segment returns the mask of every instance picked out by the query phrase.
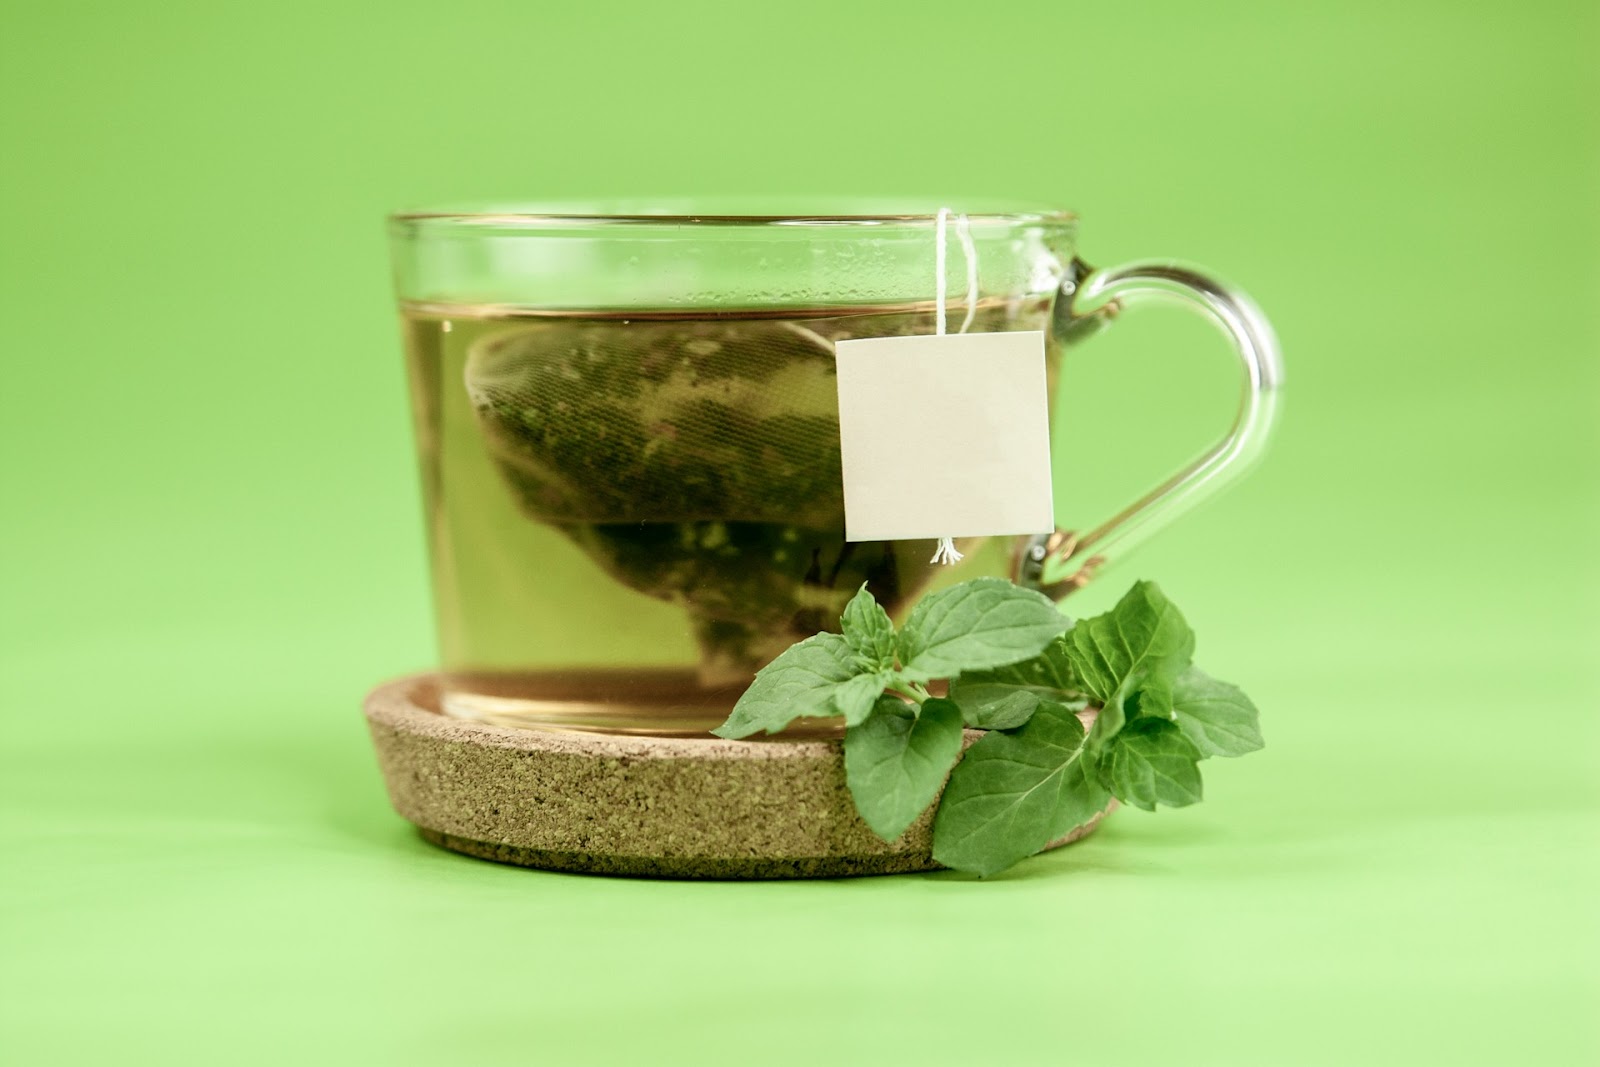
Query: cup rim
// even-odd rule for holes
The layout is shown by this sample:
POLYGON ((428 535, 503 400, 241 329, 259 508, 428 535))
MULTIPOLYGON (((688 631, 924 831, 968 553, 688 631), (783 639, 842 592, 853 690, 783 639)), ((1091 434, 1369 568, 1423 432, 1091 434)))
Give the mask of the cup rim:
POLYGON ((739 203, 708 201, 702 210, 692 200, 665 200, 591 204, 568 202, 446 205, 394 211, 388 217, 391 224, 403 227, 430 225, 495 228, 540 228, 553 226, 708 225, 790 226, 889 225, 936 225, 942 210, 949 221, 964 216, 970 225, 1070 225, 1079 221, 1075 212, 1032 204, 984 204, 968 210, 958 200, 946 205, 924 201, 900 204, 892 200, 843 200, 837 206, 819 205, 820 210, 727 210, 739 203))

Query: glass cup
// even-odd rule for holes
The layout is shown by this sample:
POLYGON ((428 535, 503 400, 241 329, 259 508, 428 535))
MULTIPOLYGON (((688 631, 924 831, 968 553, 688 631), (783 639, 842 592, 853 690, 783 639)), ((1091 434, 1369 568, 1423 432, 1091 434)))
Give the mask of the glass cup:
MULTIPOLYGON (((721 722, 756 670, 796 640, 836 626, 843 604, 864 583, 897 620, 923 592, 980 575, 1002 575, 1059 597, 1087 582, 1106 560, 1237 475, 1260 450, 1273 422, 1282 366, 1270 328, 1248 298, 1200 272, 1161 261, 1093 270, 1076 257, 1076 216, 1058 211, 873 210, 851 213, 729 215, 516 207, 398 213, 391 232, 424 493, 441 658, 440 705, 446 714, 511 726, 697 736, 721 722), (1216 321, 1233 340, 1245 378, 1242 403, 1228 435, 1184 469, 1101 524, 1029 538, 958 540, 959 566, 934 565, 934 541, 846 542, 832 346, 841 339, 944 332, 1043 331, 1051 397, 1058 391, 1063 353, 1133 302, 1176 296, 1216 321)), ((904 417, 886 397, 883 418, 904 417)))

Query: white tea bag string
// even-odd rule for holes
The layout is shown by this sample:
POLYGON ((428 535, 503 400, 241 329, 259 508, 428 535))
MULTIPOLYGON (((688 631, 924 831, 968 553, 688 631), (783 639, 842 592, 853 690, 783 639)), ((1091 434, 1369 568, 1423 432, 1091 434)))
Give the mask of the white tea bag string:
MULTIPOLYGON (((940 208, 936 217, 936 335, 946 335, 947 295, 947 227, 951 213, 949 208, 940 208)), ((975 317, 978 285, 977 257, 967 215, 956 215, 956 229, 966 266, 966 313, 958 333, 966 333, 975 317)), ((940 538, 930 563, 952 565, 963 559, 964 555, 955 548, 953 536, 940 538)))

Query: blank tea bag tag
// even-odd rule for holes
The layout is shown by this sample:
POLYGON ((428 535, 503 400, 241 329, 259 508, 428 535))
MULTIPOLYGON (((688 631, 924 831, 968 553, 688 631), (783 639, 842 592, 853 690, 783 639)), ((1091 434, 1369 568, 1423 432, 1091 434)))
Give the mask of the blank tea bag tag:
POLYGON ((1044 337, 1039 331, 886 337, 839 341, 836 345, 841 449, 847 541, 906 540, 1048 533, 1054 528, 1044 337))

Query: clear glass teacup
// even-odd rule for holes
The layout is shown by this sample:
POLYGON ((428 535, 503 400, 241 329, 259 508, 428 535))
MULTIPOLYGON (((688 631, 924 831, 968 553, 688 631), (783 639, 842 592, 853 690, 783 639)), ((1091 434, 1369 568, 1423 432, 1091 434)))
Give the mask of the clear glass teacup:
MULTIPOLYGON (((441 656, 440 705, 447 714, 508 725, 670 735, 700 735, 720 723, 756 671, 793 641, 836 626, 842 605, 864 583, 897 619, 926 590, 980 575, 1001 575, 1059 596, 1085 583, 1106 559, 1245 469, 1272 425, 1282 368, 1270 329, 1248 298, 1192 268, 1154 262, 1096 271, 1077 258, 1075 215, 1051 210, 962 211, 944 208, 773 215, 511 206, 396 214, 391 231, 424 491, 441 656), (1025 538, 965 539, 959 566, 934 565, 934 541, 846 542, 833 344, 846 339, 952 332, 1042 331, 1051 397, 1061 388, 1063 353, 1129 304, 1153 296, 1179 297, 1216 320, 1235 342, 1246 383, 1230 434, 1183 470, 1102 524, 1025 538)), ((885 397, 883 419, 908 418, 885 397)))

